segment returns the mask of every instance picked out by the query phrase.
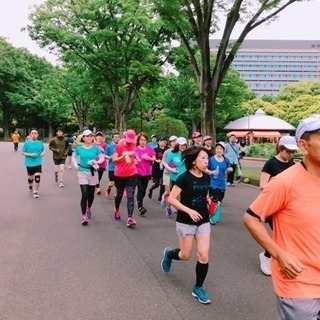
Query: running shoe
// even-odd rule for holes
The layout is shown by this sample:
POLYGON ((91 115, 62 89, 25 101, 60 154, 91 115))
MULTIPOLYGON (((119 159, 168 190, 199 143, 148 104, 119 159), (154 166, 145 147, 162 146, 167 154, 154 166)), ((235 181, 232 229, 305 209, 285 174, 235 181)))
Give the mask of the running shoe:
POLYGON ((63 188, 64 186, 63 182, 61 180, 58 185, 59 188, 63 188))
POLYGON ((126 223, 127 227, 131 227, 136 225, 136 220, 131 217, 130 216, 127 220, 127 225, 126 223))
POLYGON ((55 182, 58 183, 58 174, 55 174, 55 182))
POLYGON ((97 188, 96 191, 97 195, 101 195, 101 192, 100 188, 97 188))
POLYGON ((262 272, 267 276, 271 276, 272 272, 271 271, 271 258, 269 258, 265 256, 265 252, 261 252, 259 255, 260 263, 260 267, 262 272))
POLYGON ((88 223, 88 219, 86 215, 87 214, 83 215, 82 216, 82 225, 87 225, 88 223))
POLYGON ((138 208, 139 213, 140 211, 140 216, 142 216, 148 211, 143 207, 139 207, 141 208, 138 208))
POLYGON ((165 208, 167 205, 167 197, 169 197, 165 194, 163 194, 160 204, 161 204, 161 206, 165 208))
POLYGON ((177 209, 173 206, 171 206, 171 209, 172 213, 177 213, 177 209))
POLYGON ((34 191, 33 194, 33 196, 35 199, 40 197, 39 196, 39 195, 37 191, 34 191))
POLYGON ((161 268, 164 273, 168 273, 170 271, 172 262, 172 259, 169 259, 167 256, 170 251, 172 251, 173 250, 169 247, 166 247, 163 252, 163 256, 161 262, 161 268))
POLYGON ((115 220, 119 221, 120 219, 121 221, 121 214, 119 210, 114 209, 114 216, 115 220))
POLYGON ((211 303, 211 301, 210 297, 207 293, 203 287, 195 286, 193 287, 192 296, 197 298, 199 302, 203 304, 207 304, 211 303))
POLYGON ((29 185, 29 192, 32 193, 33 191, 33 186, 31 185, 29 185))
POLYGON ((108 199, 109 198, 111 194, 111 190, 109 189, 107 189, 105 193, 105 195, 108 199))
POLYGON ((172 209, 169 207, 167 207, 166 210, 166 217, 168 218, 172 218, 172 209))
POLYGON ((91 209, 89 208, 86 209, 86 214, 85 214, 88 219, 91 219, 92 216, 91 209))
POLYGON ((152 191, 153 190, 149 189, 148 194, 148 198, 150 198, 151 200, 152 196, 152 191))

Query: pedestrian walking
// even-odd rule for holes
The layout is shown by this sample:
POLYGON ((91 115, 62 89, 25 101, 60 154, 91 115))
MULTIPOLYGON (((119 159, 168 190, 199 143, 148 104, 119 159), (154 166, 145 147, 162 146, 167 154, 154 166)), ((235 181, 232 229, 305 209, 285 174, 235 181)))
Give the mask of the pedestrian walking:
POLYGON ((244 215, 244 223, 255 240, 271 254, 272 281, 276 296, 277 308, 280 320, 300 320, 305 319, 316 320, 320 318, 320 226, 319 222, 320 192, 320 114, 315 114, 301 121, 296 131, 296 137, 300 151, 303 155, 302 162, 292 166, 279 174, 268 182, 259 196, 249 207, 244 215), (270 236, 263 223, 268 216, 272 216, 273 226, 273 237, 270 236))
POLYGON ((98 182, 98 175, 96 170, 98 169, 98 163, 104 161, 104 158, 99 147, 94 144, 94 135, 90 129, 84 130, 82 135, 83 143, 76 148, 73 154, 73 162, 74 168, 78 170, 78 182, 80 186, 81 194, 80 206, 82 215, 82 225, 88 225, 88 219, 91 219, 92 215, 92 211, 91 210, 94 199, 95 189, 96 185, 98 182))
POLYGON ((171 270, 172 260, 190 260, 195 242, 197 253, 196 276, 196 281, 191 294, 198 299, 200 303, 207 304, 211 302, 210 297, 203 286, 208 270, 209 265, 210 233, 209 215, 207 205, 207 199, 209 191, 209 176, 203 172, 207 169, 208 161, 208 154, 203 147, 191 147, 183 151, 182 157, 187 171, 180 175, 176 181, 171 191, 168 201, 178 209, 176 223, 176 229, 179 241, 179 248, 172 249, 168 247, 164 249, 161 265, 162 271, 167 273, 171 270))
POLYGON ((24 162, 27 170, 29 191, 32 192, 35 199, 39 198, 39 192, 42 169, 42 165, 43 157, 45 151, 44 146, 42 142, 38 140, 38 136, 39 136, 37 128, 32 128, 29 134, 30 139, 24 143, 22 151, 22 155, 25 157, 24 162))
POLYGON ((49 143, 49 148, 52 152, 53 154, 54 168, 54 176, 55 182, 59 184, 57 185, 61 188, 64 187, 63 180, 64 180, 65 168, 65 164, 68 152, 69 147, 69 143, 67 139, 65 138, 63 134, 64 132, 62 128, 58 127, 56 131, 56 135, 49 143))
POLYGON ((133 217, 134 205, 134 196, 136 185, 136 172, 137 174, 136 165, 136 155, 135 151, 136 143, 136 134, 134 130, 130 129, 124 132, 124 138, 116 145, 113 160, 115 164, 115 169, 114 173, 115 177, 115 185, 117 189, 115 199, 114 217, 116 221, 121 219, 120 206, 123 195, 125 189, 127 194, 127 211, 128 215, 127 222, 127 227, 131 227, 136 225, 136 221, 133 217))
POLYGON ((203 137, 203 146, 209 153, 209 157, 213 156, 215 153, 215 149, 212 145, 212 137, 208 135, 207 135, 203 137))
POLYGON ((137 161, 136 167, 137 171, 137 201, 138 211, 142 217, 147 211, 143 204, 143 200, 146 194, 147 187, 151 177, 151 173, 152 163, 156 160, 155 156, 155 152, 153 148, 148 145, 148 137, 146 133, 142 132, 137 135, 137 145, 135 148, 136 157, 137 161))
POLYGON ((235 142, 237 142, 237 138, 233 133, 229 138, 229 142, 226 143, 224 152, 230 163, 233 170, 228 173, 227 180, 227 186, 231 186, 234 187, 234 181, 235 173, 236 169, 239 164, 239 156, 240 158, 239 151, 239 145, 235 142))
MULTIPOLYGON (((274 177, 280 173, 294 165, 293 156, 298 149, 295 138, 290 136, 282 136, 279 140, 276 146, 276 150, 277 154, 269 159, 263 166, 260 178, 260 188, 263 190, 270 179, 274 177)), ((268 251, 264 251, 259 254, 260 266, 261 271, 267 276, 271 276, 271 256, 268 251)), ((270 225, 271 230, 273 229, 272 220, 272 216, 270 216, 264 221, 270 225)))
POLYGON ((105 151, 105 155, 108 160, 108 176, 109 180, 105 194, 107 198, 110 197, 112 187, 114 186, 114 175, 115 165, 112 159, 115 151, 115 148, 118 143, 120 139, 120 135, 118 132, 114 132, 112 135, 112 139, 111 143, 109 143, 105 151))

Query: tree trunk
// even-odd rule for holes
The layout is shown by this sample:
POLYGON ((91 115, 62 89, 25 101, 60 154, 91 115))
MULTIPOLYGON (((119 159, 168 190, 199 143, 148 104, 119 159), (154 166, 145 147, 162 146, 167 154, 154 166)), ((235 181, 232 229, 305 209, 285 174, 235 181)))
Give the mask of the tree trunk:
POLYGON ((212 138, 214 144, 216 140, 216 136, 215 113, 215 107, 214 103, 215 101, 215 97, 209 83, 206 83, 201 86, 203 89, 200 94, 201 98, 201 132, 203 136, 206 135, 210 135, 212 138))
POLYGON ((10 139, 10 128, 11 122, 10 109, 5 106, 2 108, 3 112, 3 125, 4 139, 5 141, 9 141, 10 139))
POLYGON ((126 127, 126 117, 124 113, 124 112, 115 110, 115 130, 119 132, 121 132, 125 131, 126 127))

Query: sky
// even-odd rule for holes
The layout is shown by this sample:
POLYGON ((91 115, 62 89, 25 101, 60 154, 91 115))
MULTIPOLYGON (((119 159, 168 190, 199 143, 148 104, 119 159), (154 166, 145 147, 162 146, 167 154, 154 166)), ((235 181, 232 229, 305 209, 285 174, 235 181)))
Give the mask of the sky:
MULTIPOLYGON (((264 39, 309 40, 320 40, 320 21, 319 17, 320 9, 320 0, 312 0, 295 3, 284 10, 279 16, 278 21, 273 22, 269 25, 264 24, 251 32, 246 39, 264 39)), ((21 28, 26 27, 29 22, 28 15, 30 12, 30 6, 40 4, 45 0, 0 0, 0 36, 5 38, 16 47, 25 47, 32 53, 44 57, 52 63, 56 62, 56 57, 50 54, 44 49, 39 48, 36 42, 32 41, 26 32, 20 32, 21 28)), ((212 38, 219 38, 222 33, 216 33, 212 38)), ((234 35, 241 31, 237 29, 234 35)))

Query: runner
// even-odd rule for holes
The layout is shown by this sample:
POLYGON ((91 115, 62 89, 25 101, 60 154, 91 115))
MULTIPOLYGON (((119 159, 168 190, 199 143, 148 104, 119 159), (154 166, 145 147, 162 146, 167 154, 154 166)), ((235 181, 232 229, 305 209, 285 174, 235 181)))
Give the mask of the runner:
MULTIPOLYGON (((182 159, 182 153, 187 147, 187 142, 185 138, 184 137, 180 137, 176 139, 176 144, 174 148, 167 156, 165 161, 166 161, 165 165, 166 167, 170 172, 170 190, 173 187, 178 177, 186 171, 186 169, 184 163, 182 159)), ((167 207, 166 216, 170 218, 172 215, 172 213, 176 211, 176 207, 172 206, 168 209, 167 207)))
POLYGON ((157 147, 157 136, 155 135, 151 135, 151 140, 148 144, 150 147, 155 148, 157 147))
POLYGON ((134 130, 130 129, 124 132, 124 138, 116 145, 115 152, 113 158, 113 162, 116 164, 114 173, 115 177, 115 185, 117 189, 115 199, 115 203, 114 214, 115 220, 121 220, 120 205, 125 188, 127 193, 127 210, 128 214, 127 223, 127 227, 131 227, 136 225, 136 221, 133 217, 134 203, 134 196, 136 185, 136 157, 135 153, 136 139, 136 134, 134 130))
POLYGON ((210 223, 214 225, 220 222, 222 207, 222 201, 224 197, 226 188, 226 183, 225 174, 230 172, 233 170, 228 159, 224 156, 225 144, 224 142, 218 142, 215 147, 215 155, 209 158, 208 170, 206 171, 210 176, 210 184, 211 190, 210 195, 217 200, 219 204, 216 210, 215 214, 210 216, 210 223))
POLYGON ((65 163, 68 152, 69 147, 69 143, 67 139, 64 137, 63 133, 64 133, 62 128, 58 127, 56 131, 56 137, 53 138, 49 143, 49 149, 53 152, 54 170, 54 176, 56 184, 59 180, 59 182, 58 186, 61 188, 64 187, 63 181, 64 177, 65 169, 65 163))
POLYGON ((72 165, 71 167, 72 161, 72 157, 73 151, 75 140, 75 138, 74 137, 71 137, 67 138, 69 146, 68 144, 68 151, 66 160, 66 164, 68 167, 68 169, 72 169, 72 165))
POLYGON ((192 141, 191 145, 200 147, 202 144, 202 135, 201 133, 196 131, 197 132, 193 132, 192 137, 192 141))
POLYGON ((156 160, 155 156, 155 152, 153 148, 147 145, 148 141, 148 137, 146 133, 143 132, 138 134, 137 139, 137 146, 135 147, 135 151, 137 159, 136 170, 137 168, 137 202, 138 210, 141 216, 145 214, 147 211, 143 204, 143 200, 145 196, 147 187, 151 177, 151 168, 152 163, 156 160))
POLYGON ((161 164, 162 164, 164 168, 163 173, 163 185, 165 189, 165 190, 162 196, 161 202, 161 206, 166 208, 166 216, 169 218, 173 217, 172 216, 172 212, 170 206, 167 202, 167 197, 169 196, 170 192, 170 169, 166 163, 166 159, 168 155, 174 148, 176 144, 176 142, 178 138, 174 135, 169 137, 169 145, 170 147, 164 152, 161 164))
POLYGON ((18 146, 20 141, 20 133, 19 135, 18 131, 14 131, 14 132, 11 137, 14 145, 14 151, 16 152, 18 150, 18 146))
POLYGON ((215 152, 215 148, 212 145, 212 140, 211 136, 207 136, 209 135, 205 136, 204 135, 203 142, 203 146, 209 153, 209 157, 214 156, 215 152))
MULTIPOLYGON (((99 165, 98 172, 98 182, 96 186, 96 191, 97 195, 101 195, 100 184, 100 182, 103 176, 104 171, 106 170, 107 163, 105 157, 103 161, 98 164, 99 165)), ((104 136, 102 132, 101 131, 97 131, 95 137, 96 137, 96 141, 95 143, 100 149, 103 155, 105 154, 105 149, 106 151, 107 146, 106 142, 104 140, 104 136)))
POLYGON ((120 135, 118 132, 114 132, 112 136, 112 141, 107 147, 105 151, 106 158, 108 159, 108 174, 109 180, 107 188, 106 193, 105 192, 106 197, 110 197, 111 190, 114 185, 114 175, 115 165, 112 159, 115 151, 115 148, 118 143, 120 139, 120 135))
POLYGON ((192 295, 197 298, 200 303, 207 304, 212 301, 203 286, 208 271, 209 263, 210 235, 211 230, 209 222, 209 213, 207 207, 207 199, 209 191, 209 176, 203 171, 207 169, 208 161, 208 154, 203 147, 192 147, 183 151, 182 155, 187 171, 180 175, 176 181, 171 192, 168 201, 178 209, 176 224, 176 229, 179 240, 179 244, 180 248, 172 249, 168 247, 164 249, 161 265, 162 271, 167 273, 171 270, 172 260, 188 260, 191 258, 194 244, 195 243, 197 250, 196 279, 196 283, 193 288, 192 295))
POLYGON ((94 135, 91 130, 88 129, 83 131, 82 137, 84 142, 76 148, 73 154, 73 162, 74 168, 78 170, 78 180, 82 194, 80 204, 82 215, 82 225, 87 225, 89 220, 92 216, 91 208, 94 200, 95 187, 98 182, 98 175, 96 171, 98 168, 98 163, 103 161, 104 159, 99 147, 94 144, 94 135))
POLYGON ((39 198, 40 179, 40 175, 42 172, 42 158, 44 154, 44 146, 42 142, 38 140, 38 129, 32 128, 29 135, 31 139, 30 139, 24 143, 22 151, 22 155, 25 156, 24 164, 25 164, 27 170, 28 178, 29 191, 34 193, 33 194, 34 199, 39 198))
MULTIPOLYGON (((276 176, 290 167, 295 164, 293 160, 293 156, 298 148, 295 138, 290 136, 284 136, 280 138, 276 148, 277 155, 269 159, 263 166, 260 178, 260 188, 263 190, 271 179, 271 178, 276 176)), ((259 254, 260 266, 261 271, 267 276, 271 276, 271 255, 268 251, 264 251, 259 254)), ((270 225, 271 230, 273 229, 272 216, 270 216, 264 221, 270 225)))
POLYGON ((155 155, 156 159, 153 163, 152 168, 152 176, 153 184, 150 188, 148 192, 148 197, 152 199, 152 194, 154 189, 158 188, 160 185, 160 189, 158 198, 158 202, 161 202, 162 196, 164 194, 163 175, 163 168, 164 168, 161 162, 162 162, 163 156, 167 148, 165 144, 166 139, 164 137, 160 136, 158 139, 158 146, 154 149, 155 151, 155 155))

